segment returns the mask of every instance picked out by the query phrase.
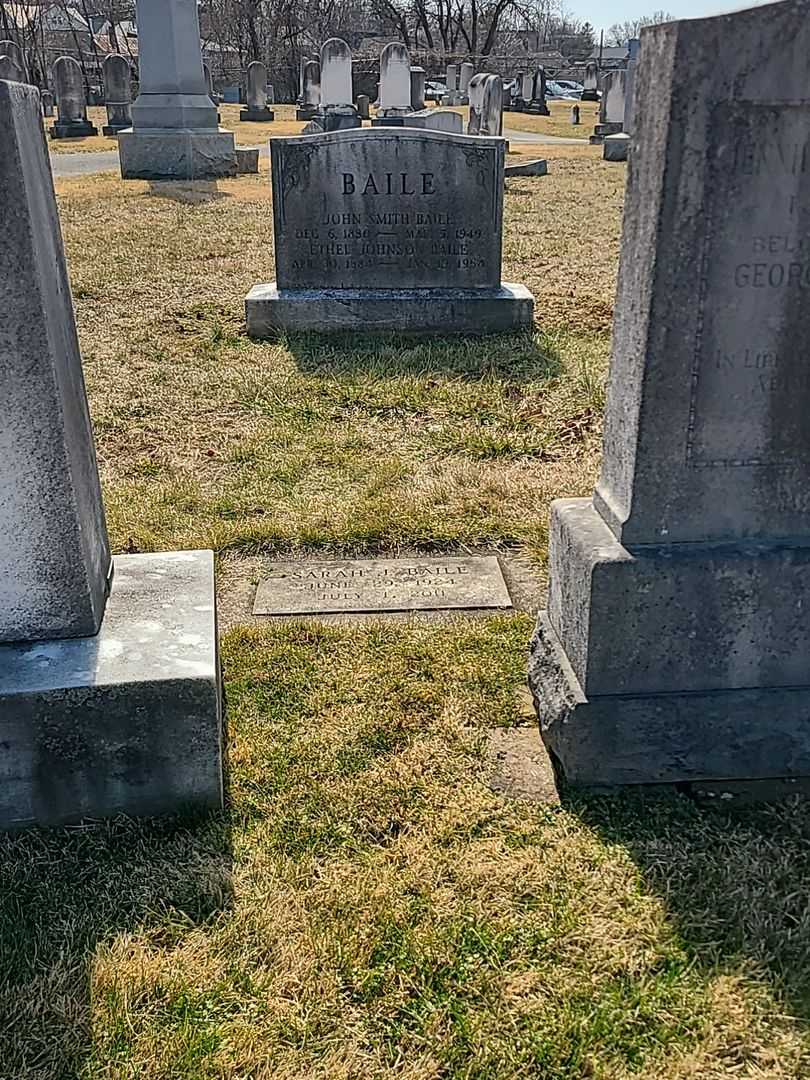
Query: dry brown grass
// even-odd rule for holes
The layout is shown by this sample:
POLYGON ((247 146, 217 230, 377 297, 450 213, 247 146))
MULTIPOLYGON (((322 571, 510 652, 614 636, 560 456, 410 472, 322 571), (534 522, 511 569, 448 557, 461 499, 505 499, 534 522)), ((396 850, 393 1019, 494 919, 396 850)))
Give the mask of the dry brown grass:
POLYGON ((113 537, 116 548, 203 546, 266 549, 313 545, 389 548, 414 541, 428 546, 467 542, 521 543, 542 555, 548 504, 555 492, 584 493, 593 477, 614 271, 606 256, 616 248, 621 193, 617 177, 592 158, 579 160, 558 154, 549 177, 508 182, 503 276, 527 283, 537 296, 539 332, 533 340, 354 343, 352 347, 304 340, 255 345, 244 336, 242 299, 254 282, 273 279, 270 189, 267 178, 249 178, 212 185, 151 185, 102 177, 62 180, 58 185, 113 537))

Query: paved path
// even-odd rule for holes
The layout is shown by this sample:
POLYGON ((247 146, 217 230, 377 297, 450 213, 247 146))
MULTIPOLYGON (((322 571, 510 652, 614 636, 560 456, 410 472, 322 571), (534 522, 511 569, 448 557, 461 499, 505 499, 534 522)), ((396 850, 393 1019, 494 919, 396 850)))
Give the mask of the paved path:
MULTIPOLYGON (((107 172, 119 173, 118 151, 103 151, 101 152, 86 152, 51 154, 51 161, 54 177, 68 177, 107 172)), ((568 138, 504 129, 504 137, 513 143, 555 145, 588 145, 587 140, 568 138)), ((260 151, 262 157, 267 158, 267 146, 263 145, 260 151)))

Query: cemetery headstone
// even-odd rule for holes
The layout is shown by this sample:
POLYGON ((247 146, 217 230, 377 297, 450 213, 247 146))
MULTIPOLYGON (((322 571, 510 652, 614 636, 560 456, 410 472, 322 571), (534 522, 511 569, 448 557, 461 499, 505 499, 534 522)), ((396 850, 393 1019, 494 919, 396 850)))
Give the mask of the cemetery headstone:
POLYGON ((596 61, 592 60, 586 63, 583 82, 584 89, 580 99, 583 101, 599 101, 599 68, 596 61))
POLYGON ((247 329, 256 338, 270 337, 280 330, 346 331, 383 329, 414 333, 485 333, 525 328, 532 324, 533 298, 524 286, 501 283, 504 141, 434 131, 381 127, 321 136, 274 139, 271 148, 277 282, 256 286, 246 299, 247 329))
POLYGON ((55 114, 54 105, 54 95, 48 90, 43 90, 40 95, 42 111, 45 118, 53 118, 55 114))
POLYGON ((313 134, 362 127, 362 122, 353 103, 352 57, 349 47, 341 38, 331 38, 325 42, 321 49, 320 68, 320 105, 304 132, 313 134))
POLYGON ((221 716, 212 552, 182 552, 116 557, 111 560, 68 278, 36 88, 0 81, 0 187, 4 201, 4 242, 0 247, 0 370, 3 382, 3 422, 0 426, 0 740, 3 746, 4 782, 0 791, 0 828, 56 824, 119 814, 153 814, 222 805, 221 716))
POLYGON ((425 109, 409 114, 402 126, 441 131, 457 134, 463 134, 463 118, 459 113, 446 109, 425 109))
POLYGON ((718 17, 674 22, 644 29, 636 90, 644 106, 638 113, 629 165, 614 335, 607 397, 602 471, 592 499, 559 500, 551 509, 549 601, 533 642, 530 678, 544 739, 568 780, 585 784, 721 782, 810 776, 810 382, 810 332, 807 174, 809 20, 806 0, 791 0, 718 17), (689 57, 690 78, 679 64, 646 63, 647 57, 689 57))
POLYGON ((581 111, 579 105, 573 105, 571 111, 571 122, 572 126, 579 126, 581 123, 581 111))
POLYGON ((266 101, 267 104, 275 104, 275 96, 274 85, 268 82, 265 87, 265 91, 266 101))
POLYGON ((267 106, 267 68, 265 64, 259 61, 253 61, 247 68, 247 107, 240 111, 240 121, 261 122, 270 122, 274 120, 274 112, 267 106))
POLYGON ((425 107, 426 72, 424 68, 416 66, 410 69, 411 92, 410 101, 412 111, 422 111, 425 107))
POLYGON ((459 71, 458 96, 457 104, 468 104, 468 87, 474 73, 474 65, 468 61, 461 64, 459 71))
POLYGON ((19 82, 21 83, 25 81, 22 67, 10 56, 0 52, 0 79, 8 81, 19 82))
POLYGON ((316 60, 309 60, 304 64, 302 101, 301 106, 296 113, 296 119, 300 121, 311 120, 319 108, 321 96, 320 77, 320 62, 316 60))
POLYGON ((602 95, 600 100, 599 121, 594 129, 594 134, 589 138, 592 144, 600 144, 605 136, 621 132, 624 119, 625 103, 626 70, 620 69, 608 73, 602 81, 602 95))
POLYGON ((214 179, 236 174, 234 134, 218 127, 217 107, 209 95, 201 51, 198 7, 195 0, 136 0, 139 56, 139 93, 132 107, 133 127, 119 134, 119 153, 122 178, 128 179, 172 180, 214 179))
POLYGON ((446 83, 446 91, 441 100, 441 104, 447 106, 451 106, 456 104, 457 85, 457 68, 455 64, 448 64, 446 68, 445 85, 446 83))
POLYGON ((473 76, 468 86, 469 114, 467 129, 467 134, 476 135, 481 133, 481 115, 483 107, 484 85, 485 81, 488 77, 488 73, 478 73, 473 76))
POLYGON ((407 48, 399 43, 389 43, 382 51, 380 59, 379 99, 377 116, 372 122, 373 126, 386 125, 391 118, 400 121, 411 112, 411 89, 410 58, 407 48))
MULTIPOLYGON (((0 56, 7 56, 12 60, 24 74, 26 66, 22 51, 18 45, 13 41, 9 39, 0 40, 0 56)), ((23 79, 13 81, 25 81, 24 77, 23 79)))
POLYGON ((370 100, 368 96, 362 94, 357 96, 356 103, 357 112, 361 120, 368 120, 370 117, 370 100))
POLYGON ((57 120, 50 132, 51 138, 57 139, 85 137, 97 134, 97 129, 88 119, 83 76, 80 65, 73 57, 64 56, 57 59, 53 69, 56 88, 57 112, 57 120))
POLYGON ((528 111, 532 101, 534 82, 534 76, 530 73, 524 73, 521 77, 521 91, 519 101, 521 111, 528 111))
POLYGON ((487 76, 484 85, 482 99, 480 125, 479 130, 481 135, 492 137, 498 137, 502 135, 503 127, 503 101, 502 80, 499 75, 492 74, 487 76))
POLYGON ((532 86, 532 98, 527 110, 532 114, 541 115, 550 115, 546 98, 547 94, 547 79, 545 70, 541 65, 534 74, 532 86))
POLYGON ((114 54, 106 57, 103 64, 103 77, 108 124, 102 128, 104 136, 113 136, 132 125, 131 108, 131 72, 128 60, 122 55, 114 54))

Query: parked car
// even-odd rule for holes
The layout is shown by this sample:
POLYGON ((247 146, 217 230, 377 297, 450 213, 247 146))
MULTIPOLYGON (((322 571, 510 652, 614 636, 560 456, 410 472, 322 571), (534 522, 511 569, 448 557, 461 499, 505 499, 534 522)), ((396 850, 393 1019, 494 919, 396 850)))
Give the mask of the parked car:
POLYGON ((560 82, 548 80, 546 86, 547 96, 551 98, 578 100, 581 96, 582 90, 577 91, 572 89, 560 82))

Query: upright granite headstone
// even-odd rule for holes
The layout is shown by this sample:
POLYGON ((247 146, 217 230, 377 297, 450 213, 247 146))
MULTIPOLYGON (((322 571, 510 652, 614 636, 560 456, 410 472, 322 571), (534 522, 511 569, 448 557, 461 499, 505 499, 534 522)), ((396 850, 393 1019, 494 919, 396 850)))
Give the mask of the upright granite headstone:
POLYGON ((584 90, 581 96, 582 101, 599 101, 599 68, 596 61, 592 60, 586 64, 585 69, 583 83, 584 90))
POLYGON ((358 115, 361 120, 368 120, 370 117, 370 100, 368 96, 360 94, 356 99, 356 106, 358 115))
POLYGON ((810 311, 809 118, 810 6, 806 0, 789 1, 715 18, 675 22, 643 30, 636 89, 645 107, 639 111, 630 159, 601 475, 593 499, 564 500, 553 505, 550 538, 550 594, 533 646, 530 679, 545 740, 569 780, 592 784, 655 783, 810 776, 810 311))
POLYGON ((416 66, 410 68, 410 79, 411 89, 410 102, 412 111, 419 111, 425 109, 426 72, 424 68, 416 66))
POLYGON ((255 337, 264 338, 283 330, 343 331, 383 329, 414 333, 485 333, 530 327, 534 301, 524 286, 501 283, 501 253, 504 140, 451 135, 443 132, 381 127, 321 136, 274 139, 271 146, 277 282, 254 287, 246 301, 248 331, 255 337))
POLYGON ((127 179, 212 179, 236 174, 235 142, 232 133, 219 128, 217 109, 209 94, 202 58, 197 0, 136 0, 140 83, 138 96, 132 107, 133 127, 119 134, 119 152, 122 178, 127 179))
POLYGON ((461 64, 459 71, 458 96, 457 104, 468 104, 468 92, 469 84, 473 76, 475 69, 473 64, 469 62, 465 62, 461 64))
POLYGON ((524 73, 521 78, 521 86, 520 103, 522 111, 528 111, 532 100, 534 83, 534 76, 530 73, 524 73))
POLYGON ((50 132, 51 138, 56 139, 84 137, 98 134, 97 129, 88 119, 83 74, 79 64, 72 56, 64 56, 57 59, 53 69, 56 88, 57 112, 57 120, 50 132))
POLYGON ((488 73, 477 73, 471 79, 468 87, 469 113, 467 133, 471 135, 477 135, 481 133, 481 115, 483 107, 484 85, 485 81, 488 77, 488 73))
POLYGON ((628 43, 629 54, 625 80, 625 99, 623 121, 623 131, 628 134, 633 134, 635 119, 635 91, 636 75, 639 57, 640 41, 632 38, 628 43))
POLYGON ((404 126, 440 131, 456 134, 463 134, 463 118, 458 112, 447 109, 425 109, 410 114, 405 121, 404 126))
POLYGON ((102 128, 104 136, 113 136, 132 125, 131 106, 131 72, 128 60, 122 55, 114 54, 106 57, 103 64, 103 76, 108 124, 102 128))
POLYGON ((410 56, 406 47, 402 43, 394 42, 385 46, 380 57, 379 112, 383 115, 403 116, 412 111, 411 100, 410 56))
POLYGON ((26 65, 22 51, 18 45, 13 41, 9 39, 0 40, 0 56, 7 56, 12 60, 23 73, 23 78, 15 81, 24 81, 26 65))
POLYGON ((594 133, 590 138, 591 144, 599 144, 607 136, 621 132, 624 119, 625 105, 626 70, 620 69, 608 73, 602 81, 602 96, 600 101, 599 120, 594 129, 594 133))
POLYGON ((24 75, 22 67, 9 55, 3 54, 0 50, 0 80, 24 83, 24 75))
POLYGON ((0 740, 3 750, 3 783, 0 787, 0 828, 54 824, 117 814, 154 814, 194 807, 220 807, 222 802, 221 719, 214 604, 213 561, 211 552, 181 552, 111 558, 59 224, 36 88, 0 81, 0 196, 3 208, 4 243, 0 245, 0 383, 3 405, 0 444, 0 740))
POLYGON ((267 106, 267 67, 263 62, 254 61, 248 65, 247 74, 247 107, 240 112, 240 120, 254 122, 270 122, 274 120, 274 112, 267 106))
POLYGON ((54 104, 54 95, 48 90, 43 90, 41 93, 41 105, 44 118, 51 118, 55 115, 54 104))
POLYGON ((540 66, 537 70, 534 75, 532 87, 532 99, 528 108, 528 112, 538 115, 551 115, 547 103, 547 77, 544 67, 540 66))
POLYGON ((363 126, 353 102, 352 56, 349 47, 343 39, 331 38, 325 42, 321 49, 320 70, 320 106, 305 130, 307 134, 355 128, 363 126))
POLYGON ((320 81, 320 63, 316 60, 309 60, 304 64, 302 101, 301 106, 296 113, 296 119, 300 121, 311 120, 320 107, 321 92, 320 81))
POLYGON ((502 80, 499 75, 491 74, 486 77, 483 90, 479 134, 484 136, 497 137, 502 136, 503 126, 503 97, 502 80))

